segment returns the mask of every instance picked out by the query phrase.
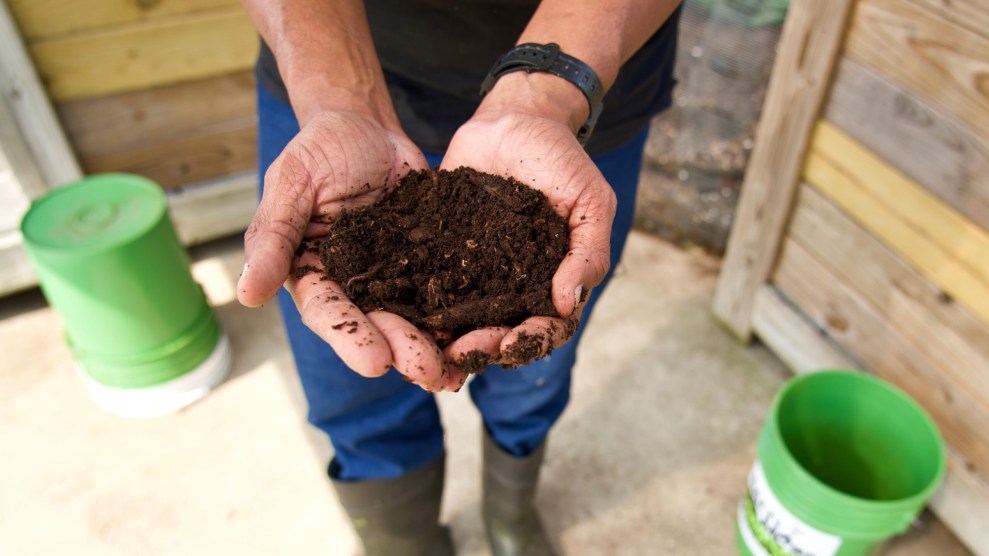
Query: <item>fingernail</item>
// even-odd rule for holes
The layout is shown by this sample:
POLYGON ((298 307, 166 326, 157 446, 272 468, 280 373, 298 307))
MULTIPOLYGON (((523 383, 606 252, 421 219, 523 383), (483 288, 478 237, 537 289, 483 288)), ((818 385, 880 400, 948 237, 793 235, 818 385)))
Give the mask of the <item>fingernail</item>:
POLYGON ((574 292, 575 298, 574 307, 576 308, 580 304, 583 292, 583 285, 578 285, 574 292))

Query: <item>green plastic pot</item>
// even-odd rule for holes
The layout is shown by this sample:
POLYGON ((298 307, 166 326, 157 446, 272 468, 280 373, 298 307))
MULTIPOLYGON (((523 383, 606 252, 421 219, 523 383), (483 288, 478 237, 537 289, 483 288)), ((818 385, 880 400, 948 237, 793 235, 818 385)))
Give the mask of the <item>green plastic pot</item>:
POLYGON ((119 389, 140 389, 171 382, 199 366, 216 349, 221 328, 202 291, 191 275, 189 261, 168 216, 165 194, 154 182, 139 176, 126 174, 95 175, 53 191, 34 202, 20 224, 25 245, 35 267, 44 296, 62 319, 65 337, 84 375, 99 385, 119 389))
POLYGON ((854 556, 871 554, 889 538, 906 530, 942 481, 947 463, 943 440, 929 416, 907 395, 879 378, 863 373, 837 370, 803 375, 790 380, 778 393, 759 438, 758 459, 748 479, 748 491, 738 510, 735 535, 740 553, 747 556, 812 554, 816 556, 854 556))

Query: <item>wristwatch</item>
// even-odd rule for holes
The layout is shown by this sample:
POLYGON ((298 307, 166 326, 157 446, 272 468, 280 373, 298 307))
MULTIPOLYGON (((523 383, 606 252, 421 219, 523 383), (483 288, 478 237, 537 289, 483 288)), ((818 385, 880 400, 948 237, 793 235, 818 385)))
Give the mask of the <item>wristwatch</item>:
POLYGON ((561 51, 556 43, 541 44, 535 43, 524 43, 514 47, 501 56, 489 72, 482 84, 480 91, 482 97, 488 93, 500 77, 506 74, 518 71, 535 72, 546 72, 562 77, 579 88, 587 100, 590 110, 590 115, 577 133, 577 138, 581 145, 585 145, 594 129, 603 107, 604 90, 600 80, 592 68, 579 60, 561 51))

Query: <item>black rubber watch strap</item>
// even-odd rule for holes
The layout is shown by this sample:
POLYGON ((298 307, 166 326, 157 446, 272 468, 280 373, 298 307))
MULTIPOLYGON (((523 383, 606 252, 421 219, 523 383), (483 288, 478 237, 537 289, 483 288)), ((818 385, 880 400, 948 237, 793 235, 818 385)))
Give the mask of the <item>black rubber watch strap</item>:
POLYGON ((603 107, 604 90, 600 80, 592 68, 579 60, 562 52, 556 43, 545 44, 525 43, 516 46, 501 56, 490 71, 482 84, 480 92, 482 96, 488 93, 500 77, 506 74, 518 71, 534 72, 539 71, 551 73, 569 81, 579 88, 587 100, 591 114, 578 132, 577 137, 582 146, 587 143, 603 107))

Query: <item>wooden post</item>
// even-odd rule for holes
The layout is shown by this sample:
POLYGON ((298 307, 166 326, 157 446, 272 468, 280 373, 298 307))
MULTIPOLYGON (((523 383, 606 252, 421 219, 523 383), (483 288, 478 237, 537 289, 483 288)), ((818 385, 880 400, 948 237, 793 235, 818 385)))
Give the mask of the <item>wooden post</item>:
POLYGON ((45 91, 40 82, 6 3, 0 0, 0 98, 10 107, 21 133, 30 149, 49 187, 61 185, 80 179, 82 173, 78 163, 49 102, 45 91))
POLYGON ((753 309, 757 293, 768 277, 777 253, 782 232, 788 216, 811 133, 818 117, 842 41, 853 0, 793 0, 783 30, 762 117, 756 132, 756 142, 745 178, 714 302, 714 312, 732 332, 745 341, 751 337, 753 309))

